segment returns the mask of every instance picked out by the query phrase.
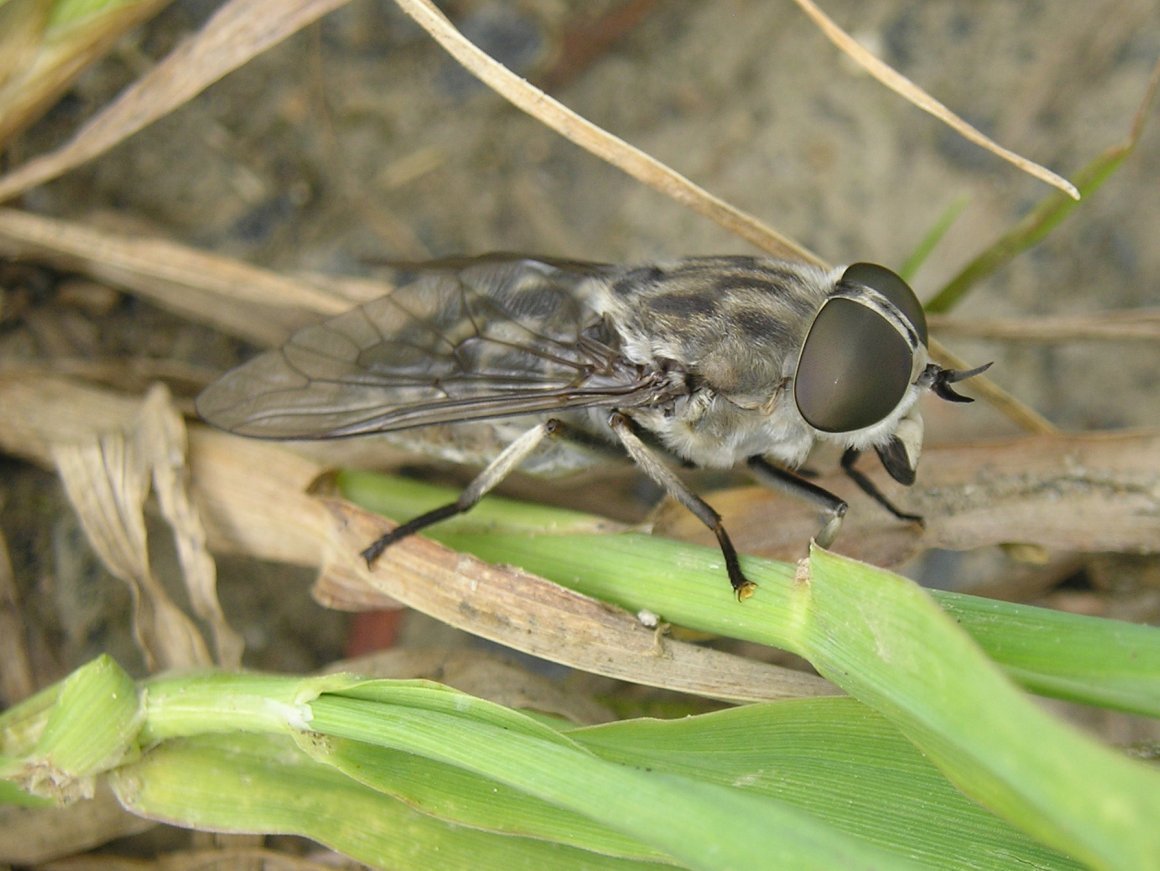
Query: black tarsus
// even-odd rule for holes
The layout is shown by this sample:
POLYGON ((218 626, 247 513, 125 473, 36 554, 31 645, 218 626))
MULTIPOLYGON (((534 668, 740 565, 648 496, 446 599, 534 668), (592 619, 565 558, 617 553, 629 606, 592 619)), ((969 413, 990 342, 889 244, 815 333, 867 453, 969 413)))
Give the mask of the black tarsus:
POLYGON ((366 560, 368 568, 372 568, 375 561, 387 547, 436 523, 465 512, 470 509, 471 505, 463 506, 457 501, 441 506, 416 517, 381 536, 359 554, 366 560))

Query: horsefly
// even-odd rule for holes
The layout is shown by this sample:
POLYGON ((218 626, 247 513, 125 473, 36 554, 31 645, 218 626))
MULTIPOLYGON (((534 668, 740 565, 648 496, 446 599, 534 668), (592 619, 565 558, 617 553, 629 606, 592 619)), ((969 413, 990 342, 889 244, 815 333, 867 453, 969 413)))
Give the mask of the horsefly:
POLYGON ((733 590, 742 600, 753 592, 718 513, 671 472, 662 453, 702 467, 727 468, 744 461, 757 478, 798 495, 818 506, 824 519, 816 540, 825 545, 834 538, 847 507, 840 498, 792 473, 819 440, 846 448, 841 465, 862 488, 901 519, 921 520, 895 509, 853 465, 860 451, 873 447, 890 475, 905 486, 913 483, 924 431, 916 402, 927 389, 946 400, 969 401, 950 387, 988 367, 956 372, 929 361, 924 312, 910 286, 887 268, 863 262, 829 271, 805 264, 752 257, 698 257, 636 267, 502 255, 405 266, 395 292, 293 335, 287 343, 228 372, 199 395, 196 408, 207 422, 239 435, 276 439, 328 439, 383 433, 411 450, 484 467, 456 501, 419 516, 377 539, 361 553, 370 565, 392 543, 444 519, 467 511, 518 466, 538 475, 566 472, 594 462, 594 445, 623 449, 639 468, 715 533, 733 590))

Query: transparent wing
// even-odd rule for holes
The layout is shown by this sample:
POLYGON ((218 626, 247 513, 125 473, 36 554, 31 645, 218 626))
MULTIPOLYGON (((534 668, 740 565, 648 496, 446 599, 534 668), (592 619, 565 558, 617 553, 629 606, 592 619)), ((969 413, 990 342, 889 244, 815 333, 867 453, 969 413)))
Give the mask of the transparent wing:
POLYGON ((333 438, 438 424, 614 404, 628 407, 655 398, 659 389, 653 376, 619 357, 615 335, 586 304, 578 288, 586 281, 614 268, 597 265, 490 257, 429 270, 413 269, 414 279, 392 294, 295 334, 281 349, 267 352, 225 374, 197 397, 197 411, 211 424, 243 435, 270 438, 333 438))

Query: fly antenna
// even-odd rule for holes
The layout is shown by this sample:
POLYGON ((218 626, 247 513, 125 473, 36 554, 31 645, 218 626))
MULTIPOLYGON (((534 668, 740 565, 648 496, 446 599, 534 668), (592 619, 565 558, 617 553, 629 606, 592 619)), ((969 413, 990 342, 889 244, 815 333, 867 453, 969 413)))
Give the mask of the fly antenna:
POLYGON ((966 403, 974 401, 971 397, 965 396, 956 392, 950 385, 981 374, 992 366, 994 362, 989 362, 980 366, 967 370, 958 370, 943 368, 933 363, 928 365, 919 379, 919 383, 928 385, 933 392, 941 398, 948 401, 966 403))

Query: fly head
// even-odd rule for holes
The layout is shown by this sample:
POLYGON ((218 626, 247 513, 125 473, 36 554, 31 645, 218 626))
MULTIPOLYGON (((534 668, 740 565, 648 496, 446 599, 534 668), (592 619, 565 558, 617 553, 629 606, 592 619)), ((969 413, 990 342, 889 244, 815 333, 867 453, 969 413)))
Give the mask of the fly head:
POLYGON ((816 314, 802 344, 793 381, 794 401, 803 419, 821 435, 857 448, 873 446, 890 475, 907 486, 913 482, 923 437, 922 421, 914 404, 920 391, 927 389, 950 401, 971 401, 955 392, 949 385, 981 373, 987 366, 964 371, 945 369, 929 362, 927 324, 921 304, 905 280, 887 268, 869 263, 857 263, 847 267, 816 314))

